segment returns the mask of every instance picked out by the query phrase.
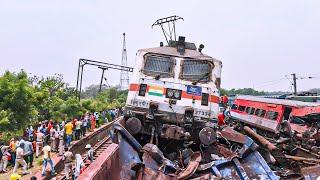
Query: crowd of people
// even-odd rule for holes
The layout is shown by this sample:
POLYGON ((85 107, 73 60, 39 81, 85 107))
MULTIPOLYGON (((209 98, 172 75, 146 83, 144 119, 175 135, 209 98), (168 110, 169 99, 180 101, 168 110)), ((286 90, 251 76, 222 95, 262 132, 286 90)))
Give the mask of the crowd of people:
MULTIPOLYGON (((10 165, 14 168, 12 172, 16 178, 18 168, 22 167, 22 174, 29 174, 28 169, 32 168, 34 163, 34 156, 37 158, 43 154, 43 164, 42 175, 46 177, 46 168, 49 163, 51 175, 55 175, 54 164, 52 160, 52 153, 57 153, 64 160, 67 179, 69 178, 69 170, 72 174, 72 159, 76 160, 75 164, 76 170, 74 174, 76 178, 79 174, 81 169, 84 165, 80 154, 76 154, 74 159, 72 152, 69 151, 73 140, 79 140, 89 132, 93 131, 99 126, 104 123, 112 120, 122 113, 118 110, 113 109, 109 111, 106 111, 90 113, 88 112, 80 117, 66 120, 59 122, 51 120, 46 120, 41 122, 36 126, 31 126, 26 128, 22 137, 12 138, 7 146, 4 142, 0 142, 0 173, 4 172, 4 173, 8 172, 7 166, 10 165), (110 116, 106 116, 108 112, 110 116), (106 118, 111 116, 111 119, 106 118)), ((91 146, 89 143, 86 147, 89 162, 93 160, 93 151, 91 146)))

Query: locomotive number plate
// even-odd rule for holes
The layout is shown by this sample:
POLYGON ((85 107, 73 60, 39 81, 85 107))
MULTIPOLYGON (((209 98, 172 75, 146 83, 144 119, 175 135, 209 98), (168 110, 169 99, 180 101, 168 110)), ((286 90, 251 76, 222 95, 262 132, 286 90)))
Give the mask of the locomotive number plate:
POLYGON ((194 115, 196 116, 205 117, 209 117, 210 116, 210 112, 206 111, 199 110, 195 110, 194 115))
POLYGON ((131 105, 133 106, 145 108, 149 108, 149 102, 144 100, 133 99, 132 101, 131 99, 131 105))

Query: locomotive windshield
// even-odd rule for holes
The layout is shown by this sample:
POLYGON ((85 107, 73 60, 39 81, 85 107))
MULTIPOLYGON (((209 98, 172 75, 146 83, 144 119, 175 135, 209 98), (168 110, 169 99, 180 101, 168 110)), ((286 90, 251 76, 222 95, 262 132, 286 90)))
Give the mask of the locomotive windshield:
POLYGON ((151 55, 153 56, 147 56, 146 59, 144 68, 144 72, 145 74, 153 76, 160 75, 163 77, 172 77, 173 75, 173 71, 174 61, 172 58, 168 57, 161 56, 157 56, 151 55))
POLYGON ((181 78, 186 80, 200 82, 207 82, 210 80, 211 68, 210 64, 206 61, 194 60, 184 60, 183 64, 182 65, 182 69, 181 78))

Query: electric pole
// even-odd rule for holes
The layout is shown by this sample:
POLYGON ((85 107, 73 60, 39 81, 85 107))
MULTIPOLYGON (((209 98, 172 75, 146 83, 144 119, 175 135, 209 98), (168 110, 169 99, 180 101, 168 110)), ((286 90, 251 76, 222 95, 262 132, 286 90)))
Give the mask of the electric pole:
POLYGON ((294 88, 294 95, 297 95, 297 86, 296 79, 297 81, 296 74, 294 73, 292 74, 291 74, 293 78, 293 84, 292 84, 294 88))
MULTIPOLYGON (((120 86, 121 90, 124 90, 128 88, 129 82, 129 76, 128 71, 126 71, 122 70, 120 76, 120 86)), ((123 33, 123 43, 122 56, 122 60, 121 65, 123 66, 127 66, 127 55, 126 46, 125 33, 123 33)))

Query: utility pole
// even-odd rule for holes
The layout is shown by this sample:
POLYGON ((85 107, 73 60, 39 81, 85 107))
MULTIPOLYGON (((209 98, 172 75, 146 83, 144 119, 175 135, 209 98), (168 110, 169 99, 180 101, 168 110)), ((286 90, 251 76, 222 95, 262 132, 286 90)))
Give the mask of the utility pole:
POLYGON ((297 86, 296 79, 297 81, 296 74, 294 73, 292 74, 291 74, 293 78, 293 84, 292 84, 294 88, 294 95, 297 95, 297 86))
MULTIPOLYGON (((121 90, 124 90, 128 88, 129 82, 129 76, 128 71, 122 70, 121 69, 120 80, 120 86, 121 90)), ((122 56, 122 60, 121 65, 123 66, 127 66, 127 57, 126 44, 125 33, 123 33, 123 43, 122 56)))

